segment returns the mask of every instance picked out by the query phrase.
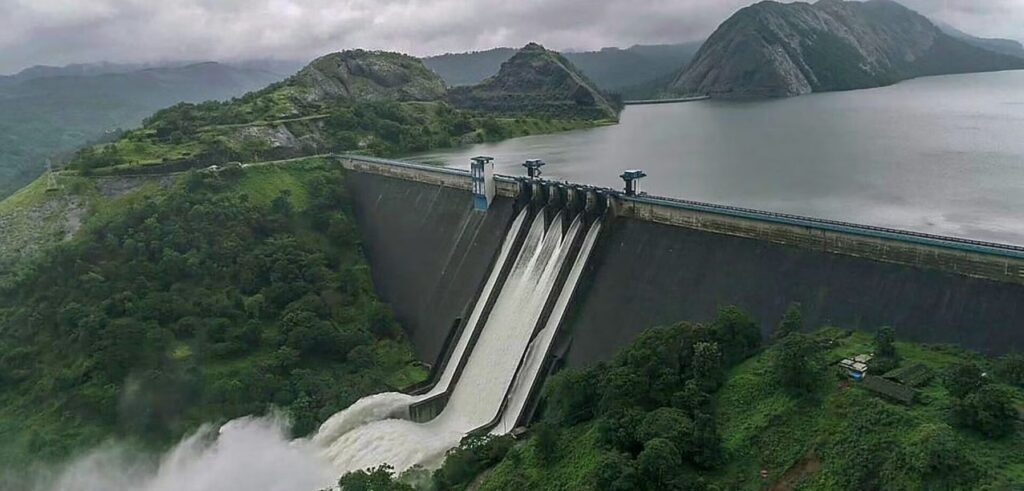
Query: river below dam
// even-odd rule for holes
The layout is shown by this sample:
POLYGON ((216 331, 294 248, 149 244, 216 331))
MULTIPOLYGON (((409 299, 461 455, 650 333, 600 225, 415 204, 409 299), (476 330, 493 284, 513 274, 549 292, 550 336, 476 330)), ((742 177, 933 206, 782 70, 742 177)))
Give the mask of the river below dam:
POLYGON ((497 173, 523 175, 522 162, 530 158, 545 159, 544 177, 619 188, 622 182, 617 177, 623 169, 640 168, 649 174, 640 187, 652 194, 974 239, 1024 245, 1024 90, 1024 71, 922 78, 879 89, 819 94, 787 99, 740 102, 710 100, 685 103, 626 107, 618 125, 549 135, 535 136, 416 155, 408 159, 468 169, 469 158, 480 154, 495 157, 497 173))

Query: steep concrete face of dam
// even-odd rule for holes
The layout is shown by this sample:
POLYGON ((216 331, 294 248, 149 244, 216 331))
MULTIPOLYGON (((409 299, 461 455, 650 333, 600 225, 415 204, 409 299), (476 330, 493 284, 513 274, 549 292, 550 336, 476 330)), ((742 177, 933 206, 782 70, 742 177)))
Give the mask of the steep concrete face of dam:
POLYGON ((551 337, 544 333, 556 330, 600 229, 600 223, 592 224, 587 232, 584 215, 556 210, 549 222, 545 208, 534 213, 515 257, 506 254, 506 245, 516 243, 530 210, 523 209, 503 241, 501 255, 511 261, 508 269, 501 259, 493 266, 492 271, 507 271, 507 276, 491 295, 483 294, 476 299, 477 305, 489 305, 488 312, 461 334, 462 338, 471 337, 477 340, 463 354, 446 363, 442 379, 451 382, 436 385, 429 393, 418 396, 386 394, 367 397, 333 417, 323 425, 313 441, 339 472, 348 472, 387 463, 402 471, 416 464, 431 467, 439 464, 447 450, 457 445, 463 435, 479 431, 508 432, 519 418, 525 401, 535 385, 539 371, 530 360, 540 360, 546 355, 551 337), (439 400, 446 403, 435 417, 426 421, 410 421, 413 404, 439 400), (509 408, 513 413, 504 426, 503 417, 509 408))
POLYGON ((513 217, 513 200, 505 198, 497 198, 486 213, 474 212, 471 193, 464 190, 361 172, 348 172, 346 182, 377 292, 390 305, 412 341, 419 359, 429 363, 435 362, 454 320, 466 316, 487 275, 513 217))
POLYGON ((1024 341, 1024 248, 932 236, 657 197, 534 179, 495 178, 494 195, 481 210, 473 210, 474 190, 468 173, 413 164, 349 156, 340 160, 349 172, 346 180, 379 294, 390 303, 424 361, 441 361, 428 389, 366 397, 324 423, 312 442, 340 473, 390 463, 399 471, 414 465, 433 467, 467 434, 505 434, 531 418, 544 376, 563 364, 582 366, 608 359, 646 328, 681 321, 707 322, 721 306, 736 305, 754 314, 767 338, 790 302, 801 302, 807 328, 829 325, 872 330, 884 325, 895 325, 901 338, 923 342, 950 343, 993 353, 1022 350, 1024 341))
POLYGON ((591 262, 589 273, 568 327, 573 337, 567 363, 575 367, 607 359, 646 328, 682 321, 710 321, 718 308, 733 304, 745 309, 762 322, 762 331, 767 336, 790 302, 801 302, 806 326, 830 325, 871 330, 886 325, 895 326, 901 339, 938 343, 953 343, 985 352, 999 353, 1024 350, 1024 285, 999 282, 930 269, 903 265, 620 217, 606 232, 591 262))

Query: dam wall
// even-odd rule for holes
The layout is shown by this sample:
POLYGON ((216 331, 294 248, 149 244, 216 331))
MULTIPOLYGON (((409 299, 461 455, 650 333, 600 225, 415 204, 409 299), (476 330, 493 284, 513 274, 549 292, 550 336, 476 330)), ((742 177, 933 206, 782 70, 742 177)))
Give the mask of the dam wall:
MULTIPOLYGON (((892 324, 901 339, 932 343, 953 343, 991 354, 1024 350, 1024 248, 651 196, 626 196, 614 190, 584 187, 596 192, 588 195, 607 197, 606 228, 597 244, 556 344, 568 347, 563 362, 576 367, 608 358, 644 329, 677 321, 709 321, 718 308, 734 304, 754 314, 767 337, 790 302, 801 302, 807 327, 827 325, 868 330, 892 324)), ((379 295, 390 303, 411 337, 421 360, 434 363, 456 318, 463 317, 481 285, 513 215, 514 202, 531 188, 515 178, 495 176, 496 199, 487 213, 473 212, 468 171, 360 157, 338 156, 339 162, 350 171, 348 183, 379 295)))
POLYGON ((607 359, 646 328, 683 321, 710 321, 718 308, 734 304, 751 313, 761 324, 763 335, 768 336, 791 301, 802 303, 805 327, 812 328, 826 325, 869 330, 888 325, 894 326, 900 339, 931 343, 953 343, 984 352, 995 353, 1024 350, 1024 285, 1014 282, 1000 282, 937 269, 877 260, 820 249, 623 217, 607 229, 595 253, 568 328, 572 338, 566 362, 570 366, 583 366, 607 359))
MULTIPOLYGON (((390 176, 377 172, 358 171, 347 173, 345 182, 378 295, 390 305, 412 341, 418 359, 435 364, 456 318, 465 318, 490 269, 512 218, 514 203, 512 199, 498 196, 486 213, 474 212, 471 193, 458 186, 390 176)), ((442 175, 424 173, 416 177, 442 175)))
POLYGON ((616 215, 644 221, 740 237, 750 238, 807 249, 938 270, 997 281, 1024 284, 1024 248, 997 244, 811 218, 667 198, 647 197, 620 197, 616 201, 616 215))

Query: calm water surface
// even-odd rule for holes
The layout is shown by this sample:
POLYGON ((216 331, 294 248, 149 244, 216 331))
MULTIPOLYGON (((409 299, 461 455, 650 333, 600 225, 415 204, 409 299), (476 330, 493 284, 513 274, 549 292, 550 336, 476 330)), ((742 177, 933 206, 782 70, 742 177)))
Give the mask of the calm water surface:
POLYGON ((1024 72, 997 73, 925 78, 879 89, 813 95, 791 99, 750 102, 701 101, 691 103, 628 107, 617 126, 511 140, 413 156, 411 160, 434 162, 467 169, 469 158, 480 154, 494 156, 499 174, 523 175, 522 162, 530 157, 546 160, 545 177, 620 188, 618 176, 624 168, 643 168, 649 175, 641 189, 653 194, 991 241, 1024 244, 1024 72))

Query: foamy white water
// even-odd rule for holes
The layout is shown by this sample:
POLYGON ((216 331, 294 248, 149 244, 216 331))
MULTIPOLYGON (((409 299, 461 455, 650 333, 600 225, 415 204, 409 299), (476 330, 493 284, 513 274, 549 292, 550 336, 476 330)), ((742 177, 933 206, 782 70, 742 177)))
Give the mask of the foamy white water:
MULTIPOLYGON (((447 451, 457 445, 464 435, 497 419, 549 298, 554 292, 559 273, 570 255, 572 244, 582 228, 582 219, 576 219, 564 235, 565 219, 562 213, 557 214, 550 226, 545 226, 544 213, 538 213, 530 225, 519 253, 516 257, 486 319, 481 322, 485 305, 498 279, 493 270, 454 353, 466 353, 467 359, 460 377, 451 390, 447 405, 435 419, 422 424, 395 417, 376 420, 360 425, 354 423, 367 420, 366 413, 402 412, 399 408, 367 412, 368 407, 377 407, 377 403, 358 404, 330 419, 313 440, 324 447, 323 454, 340 474, 388 463, 401 472, 415 465, 431 468, 440 465, 447 451), (480 329, 479 336, 471 352, 466 352, 471 329, 480 329)), ((507 255, 525 217, 525 212, 519 215, 503 245, 502 255, 507 255)), ((450 386, 458 359, 453 356, 440 380, 450 386)), ((388 400, 407 405, 402 399, 389 397, 388 400)), ((424 397, 443 392, 442 386, 424 397)), ((499 269, 505 261, 500 258, 495 269, 499 269)), ((565 310, 563 304, 558 313, 559 319, 565 310)))
MULTIPOLYGON (((474 332, 481 327, 481 318, 486 305, 486 300, 476 302, 476 303, 464 330, 457 343, 448 362, 437 383, 425 397, 430 397, 447 391, 454 375, 458 362, 465 355, 468 344, 474 332)), ((511 252, 515 242, 521 231, 528 216, 529 208, 524 208, 517 216, 505 238, 501 247, 496 265, 490 273, 478 299, 489 299, 501 275, 501 271, 511 252)))
MULTIPOLYGON (((533 388, 555 336, 578 284, 594 246, 601 227, 600 222, 596 222, 590 228, 581 246, 577 256, 543 329, 530 344, 526 357, 507 398, 506 407, 499 422, 492 430, 491 434, 506 434, 513 430, 522 414, 529 396, 533 388)), ((582 225, 582 217, 577 217, 569 231, 573 237, 582 225)), ((567 243, 571 244, 571 239, 567 234, 567 243)))
POLYGON ((433 469, 441 464, 446 453, 469 432, 495 421, 507 398, 508 409, 493 433, 507 433, 517 420, 598 234, 599 224, 591 226, 561 290, 554 291, 559 274, 570 255, 573 242, 582 231, 583 221, 578 216, 563 235, 565 218, 560 212, 546 228, 543 211, 534 218, 486 320, 482 316, 517 239, 526 225, 526 210, 515 219, 468 323, 435 389, 423 396, 389 393, 368 396, 328 419, 311 439, 288 440, 287 422, 282 417, 240 418, 218 428, 206 427, 186 439, 158 459, 141 455, 111 444, 80 457, 61 469, 52 469, 36 474, 17 489, 69 491, 131 490, 150 491, 265 491, 318 490, 334 486, 339 475, 390 463, 398 473, 417 465, 433 469), (422 425, 408 420, 410 404, 444 391, 451 385, 460 357, 468 356, 462 375, 450 392, 448 404, 438 417, 422 425), (532 344, 531 338, 550 296, 558 294, 551 316, 532 344), (481 331, 472 352, 467 352, 469 339, 475 329, 481 331))
POLYGON ((30 489, 36 491, 107 491, 121 490, 142 491, 269 491, 319 490, 335 484, 338 476, 331 463, 321 456, 317 447, 304 440, 288 441, 286 420, 272 416, 263 418, 243 418, 232 421, 219 428, 205 427, 182 441, 158 460, 115 444, 106 445, 76 459, 62 468, 38 471, 29 482, 15 484, 15 489, 30 489))

